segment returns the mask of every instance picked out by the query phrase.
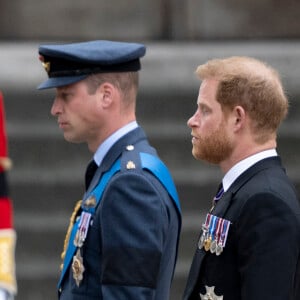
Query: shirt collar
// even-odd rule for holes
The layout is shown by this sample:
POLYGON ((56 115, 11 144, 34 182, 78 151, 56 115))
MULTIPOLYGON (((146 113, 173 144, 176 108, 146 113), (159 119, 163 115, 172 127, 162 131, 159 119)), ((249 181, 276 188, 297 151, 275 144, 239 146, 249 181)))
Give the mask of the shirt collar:
POLYGON ((248 157, 239 162, 230 169, 225 175, 222 181, 224 190, 226 192, 235 180, 245 171, 249 168, 256 163, 261 160, 269 157, 273 157, 278 155, 276 151, 276 149, 270 149, 255 154, 248 157))
POLYGON ((102 161, 107 153, 114 144, 123 136, 129 132, 137 128, 138 126, 137 122, 133 120, 133 122, 127 124, 121 128, 119 129, 111 135, 99 146, 94 155, 94 160, 99 167, 102 162, 102 161))

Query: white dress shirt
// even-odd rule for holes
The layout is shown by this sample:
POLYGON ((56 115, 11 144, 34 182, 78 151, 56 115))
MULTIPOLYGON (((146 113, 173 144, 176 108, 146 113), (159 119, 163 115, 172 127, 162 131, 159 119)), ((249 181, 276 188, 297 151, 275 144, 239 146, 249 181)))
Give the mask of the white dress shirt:
POLYGON ((255 154, 246 158, 235 165, 227 172, 223 178, 222 182, 224 190, 224 192, 226 192, 236 179, 244 172, 257 162, 266 158, 273 157, 278 155, 276 151, 276 149, 269 149, 271 150, 266 150, 255 154))

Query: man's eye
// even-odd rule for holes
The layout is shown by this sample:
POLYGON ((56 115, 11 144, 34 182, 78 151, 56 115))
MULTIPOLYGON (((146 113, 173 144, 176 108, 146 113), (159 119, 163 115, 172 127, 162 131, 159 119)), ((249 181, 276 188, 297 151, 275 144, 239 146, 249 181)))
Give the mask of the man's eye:
POLYGON ((63 93, 62 96, 62 98, 66 100, 71 97, 71 93, 63 93))

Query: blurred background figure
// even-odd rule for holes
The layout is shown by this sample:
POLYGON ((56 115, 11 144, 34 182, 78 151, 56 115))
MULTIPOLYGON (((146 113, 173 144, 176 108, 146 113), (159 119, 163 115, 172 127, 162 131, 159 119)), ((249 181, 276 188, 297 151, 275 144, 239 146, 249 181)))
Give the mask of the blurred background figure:
POLYGON ((15 271, 15 254, 16 234, 13 225, 13 213, 12 204, 8 195, 8 185, 6 176, 6 172, 11 168, 11 162, 8 157, 7 144, 7 140, 5 124, 5 111, 2 93, 0 91, 0 300, 11 300, 13 299, 17 289, 15 271))

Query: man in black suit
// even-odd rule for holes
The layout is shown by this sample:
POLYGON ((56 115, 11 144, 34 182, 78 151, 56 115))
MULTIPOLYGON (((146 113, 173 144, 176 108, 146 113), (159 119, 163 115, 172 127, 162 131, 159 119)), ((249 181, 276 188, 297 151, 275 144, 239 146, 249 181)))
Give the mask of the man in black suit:
POLYGON ((181 220, 178 196, 169 171, 159 158, 154 148, 150 146, 143 130, 137 123, 135 113, 140 58, 145 54, 145 46, 141 44, 99 40, 79 43, 51 45, 40 45, 39 50, 40 58, 49 78, 39 86, 39 89, 56 88, 56 94, 51 110, 52 115, 55 116, 66 140, 75 143, 86 143, 93 156, 86 173, 86 191, 81 202, 76 205, 65 241, 62 270, 58 286, 60 300, 118 300, 122 299, 141 300, 168 300, 176 259, 181 220))
POLYGON ((288 112, 288 103, 278 73, 272 68, 259 60, 247 57, 232 57, 223 59, 213 59, 198 67, 196 72, 202 81, 197 102, 198 107, 195 113, 187 122, 191 130, 194 158, 219 165, 224 175, 219 191, 213 200, 213 204, 203 224, 183 298, 184 300, 205 299, 242 300, 295 300, 300 298, 300 208, 295 189, 286 174, 276 150, 276 131, 288 112))

